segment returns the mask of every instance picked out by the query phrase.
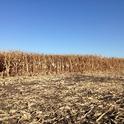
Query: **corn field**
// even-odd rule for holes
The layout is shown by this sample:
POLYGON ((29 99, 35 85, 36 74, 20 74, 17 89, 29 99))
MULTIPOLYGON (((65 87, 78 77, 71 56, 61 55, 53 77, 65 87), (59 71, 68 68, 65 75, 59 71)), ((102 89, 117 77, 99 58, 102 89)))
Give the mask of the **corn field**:
POLYGON ((87 55, 83 56, 79 55, 48 55, 40 54, 28 53, 17 51, 13 51, 9 52, 0 52, 0 72, 2 76, 15 76, 32 75, 36 75, 41 74, 45 75, 54 74, 73 73, 81 73, 81 74, 89 72, 90 73, 91 73, 98 72, 96 73, 103 72, 108 72, 123 73, 124 71, 124 58, 110 58, 98 56, 87 55))

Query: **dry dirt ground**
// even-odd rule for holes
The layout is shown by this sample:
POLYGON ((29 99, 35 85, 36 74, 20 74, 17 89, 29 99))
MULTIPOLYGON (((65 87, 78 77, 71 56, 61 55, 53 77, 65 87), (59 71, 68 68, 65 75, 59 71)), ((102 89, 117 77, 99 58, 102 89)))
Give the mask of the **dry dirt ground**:
POLYGON ((71 75, 47 76, 22 77, 19 77, 0 79, 0 124, 124 124, 124 77, 99 76, 77 75, 71 75))

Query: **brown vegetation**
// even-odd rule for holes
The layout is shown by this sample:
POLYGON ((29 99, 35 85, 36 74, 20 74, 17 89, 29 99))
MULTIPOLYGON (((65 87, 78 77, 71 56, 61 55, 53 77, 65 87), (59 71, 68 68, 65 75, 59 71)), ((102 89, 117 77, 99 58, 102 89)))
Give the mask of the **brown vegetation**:
POLYGON ((14 52, 0 52, 0 72, 3 77, 6 76, 6 78, 0 78, 0 124, 124 124, 124 63, 124 59, 118 58, 111 58, 96 56, 90 56, 68 55, 42 55, 38 54, 26 53, 16 51, 14 52))
POLYGON ((124 71, 124 58, 110 58, 98 56, 92 56, 84 55, 86 56, 74 55, 48 55, 27 53, 16 51, 12 51, 14 52, 1 52, 0 55, 0 72, 2 72, 4 76, 27 75, 49 74, 53 74, 70 73, 88 73, 86 72, 92 73, 97 72, 97 73, 101 72, 105 73, 106 72, 119 73, 123 73, 124 71))

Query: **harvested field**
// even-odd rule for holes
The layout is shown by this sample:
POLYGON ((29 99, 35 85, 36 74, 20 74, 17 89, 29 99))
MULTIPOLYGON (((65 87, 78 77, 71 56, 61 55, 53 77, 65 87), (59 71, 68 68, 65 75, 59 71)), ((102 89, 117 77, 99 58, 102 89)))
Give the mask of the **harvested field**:
POLYGON ((119 77, 111 76, 79 75, 71 74, 66 75, 50 76, 14 77, 9 77, 4 79, 0 79, 0 124, 124 124, 124 76, 117 76, 119 77))

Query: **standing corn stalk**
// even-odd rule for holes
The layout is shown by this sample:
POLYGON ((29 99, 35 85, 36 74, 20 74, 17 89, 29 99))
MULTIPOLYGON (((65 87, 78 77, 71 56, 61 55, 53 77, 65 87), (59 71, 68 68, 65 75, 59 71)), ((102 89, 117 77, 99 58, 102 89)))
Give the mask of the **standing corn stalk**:
POLYGON ((11 55, 10 54, 12 53, 5 53, 5 57, 4 61, 6 70, 5 71, 5 72, 8 78, 10 76, 10 72, 11 62, 11 55))

